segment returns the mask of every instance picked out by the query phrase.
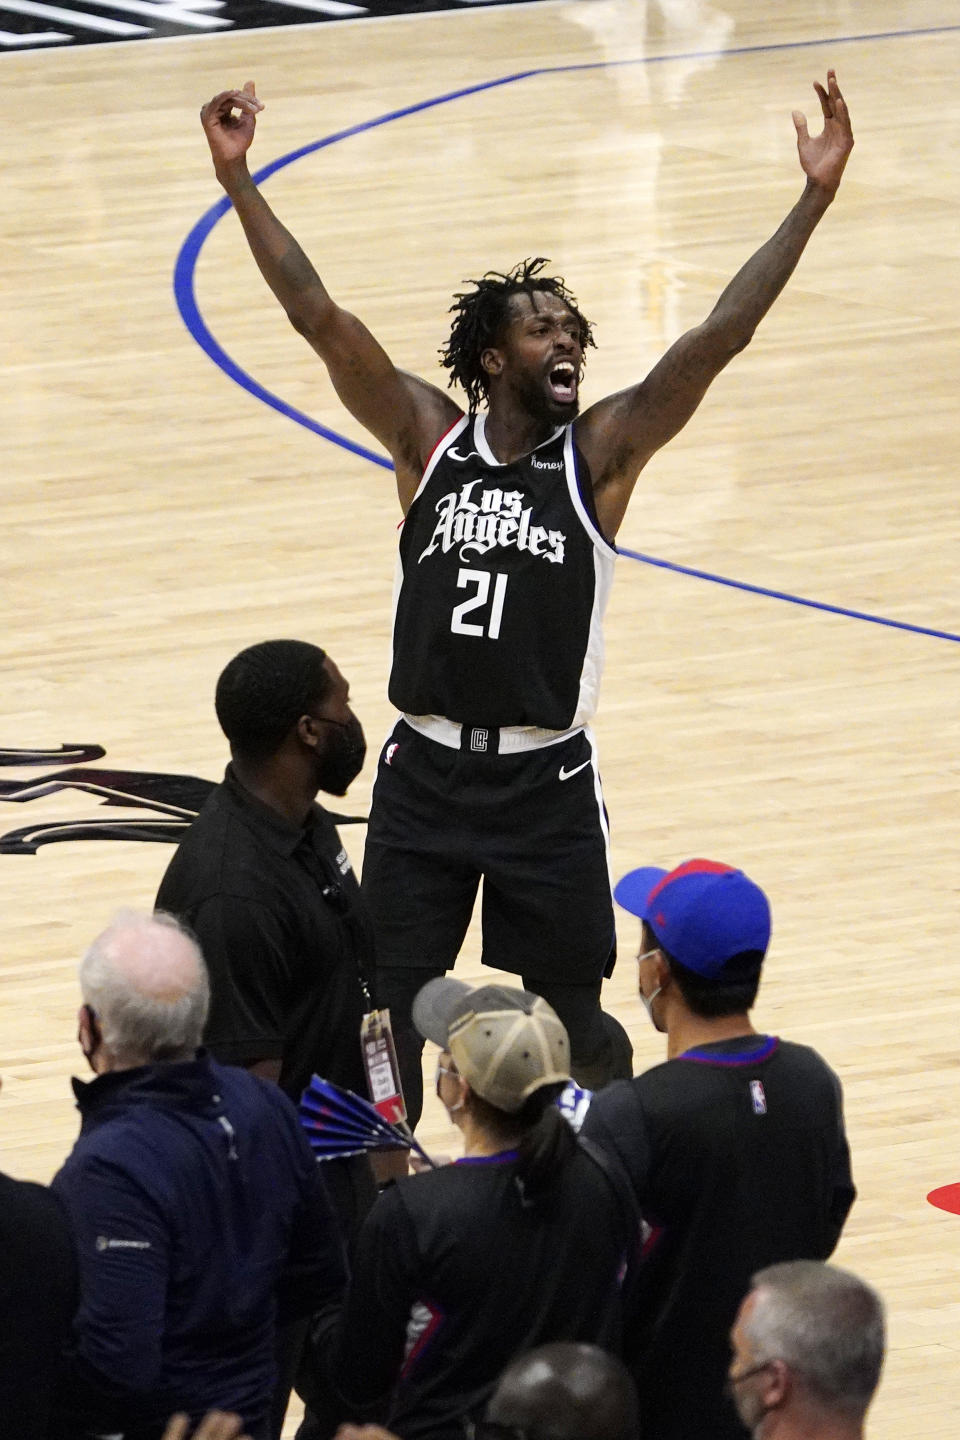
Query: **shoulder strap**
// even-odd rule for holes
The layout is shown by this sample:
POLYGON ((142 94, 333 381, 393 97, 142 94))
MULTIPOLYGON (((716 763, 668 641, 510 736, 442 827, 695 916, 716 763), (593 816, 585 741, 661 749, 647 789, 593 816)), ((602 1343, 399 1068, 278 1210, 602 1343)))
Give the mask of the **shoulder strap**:
POLYGON ((639 1209, 635 1193, 624 1168, 617 1158, 581 1133, 577 1136, 578 1144, 592 1162, 602 1171, 616 1195, 628 1224, 629 1232, 643 1238, 648 1229, 639 1209))

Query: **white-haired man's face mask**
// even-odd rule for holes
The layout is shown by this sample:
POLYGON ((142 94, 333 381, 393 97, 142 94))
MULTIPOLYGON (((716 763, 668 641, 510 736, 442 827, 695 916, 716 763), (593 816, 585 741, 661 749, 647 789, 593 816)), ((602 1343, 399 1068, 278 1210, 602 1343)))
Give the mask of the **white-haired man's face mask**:
POLYGON ((102 1032, 96 1012, 89 1004, 83 1003, 78 1012, 78 1030, 77 1039, 83 1054, 91 1070, 95 1073, 100 1073, 96 1058, 102 1048, 103 1042, 102 1032))

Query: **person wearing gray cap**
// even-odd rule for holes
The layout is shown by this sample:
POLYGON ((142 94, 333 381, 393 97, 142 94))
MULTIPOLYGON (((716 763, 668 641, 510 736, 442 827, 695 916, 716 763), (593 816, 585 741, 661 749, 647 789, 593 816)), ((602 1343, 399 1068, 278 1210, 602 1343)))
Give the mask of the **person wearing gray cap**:
MULTIPOLYGON (((436 1093, 464 1139, 464 1156, 456 1163, 402 1179, 379 1196, 359 1235, 351 1284, 334 1334, 314 1331, 314 1356, 325 1356, 343 1402, 344 1419, 374 1418, 407 1440, 462 1440, 462 1417, 480 1416, 501 1372, 514 1357, 545 1342, 593 1342, 615 1352, 620 1348, 622 1293, 635 1245, 638 1217, 625 1180, 601 1150, 580 1142, 554 1103, 569 1077, 569 1041, 564 1027, 544 999, 518 989, 489 985, 474 989, 453 978, 437 978, 421 989, 412 1010, 419 1032, 440 1047, 436 1093)), ((317 1363, 301 1389, 305 1399, 326 1382, 317 1363)))

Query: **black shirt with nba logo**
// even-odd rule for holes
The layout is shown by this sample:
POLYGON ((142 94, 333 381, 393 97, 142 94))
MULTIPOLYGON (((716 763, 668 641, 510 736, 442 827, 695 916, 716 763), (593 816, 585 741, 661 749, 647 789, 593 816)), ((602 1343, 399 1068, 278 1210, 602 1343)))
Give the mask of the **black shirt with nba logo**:
POLYGON ((645 1437, 649 1440, 685 1440, 700 1435, 716 1440, 745 1440, 746 1433, 723 1389, 730 1361, 729 1332, 753 1274, 767 1265, 797 1259, 825 1260, 835 1247, 855 1196, 838 1078, 813 1049, 764 1035, 751 1035, 695 1048, 628 1081, 616 1082, 593 1098, 582 1133, 618 1157, 630 1177, 641 1213, 650 1228, 640 1266, 636 1307, 624 1356, 637 1381, 645 1437))
POLYGON ((586 463, 575 446, 572 426, 558 429, 549 440, 512 463, 499 464, 485 439, 485 415, 466 415, 442 438, 431 457, 401 532, 390 697, 400 710, 413 715, 438 715, 457 723, 490 726, 526 726, 562 731, 588 722, 596 709, 603 659, 601 622, 609 591, 616 551, 598 529, 586 463))

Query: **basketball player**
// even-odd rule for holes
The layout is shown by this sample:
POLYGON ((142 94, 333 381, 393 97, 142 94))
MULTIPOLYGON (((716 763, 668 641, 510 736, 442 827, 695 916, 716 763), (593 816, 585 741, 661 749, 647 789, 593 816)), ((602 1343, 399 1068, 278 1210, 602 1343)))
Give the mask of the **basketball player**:
POLYGON ((300 247, 274 215, 248 172, 246 157, 262 105, 252 84, 216 95, 200 113, 218 178, 233 203, 262 274, 291 321, 322 358, 341 401, 392 455, 403 514, 390 697, 403 715, 380 756, 364 868, 364 884, 378 933, 378 1000, 393 1013, 410 1114, 420 1106, 419 1041, 408 1019, 413 997, 422 984, 454 964, 483 875, 483 962, 522 975, 524 986, 545 996, 568 1028, 575 1077, 594 1088, 630 1070, 630 1042, 599 1006, 601 979, 612 967, 614 928, 607 858, 607 828, 589 722, 596 707, 602 664, 601 623, 616 551, 613 543, 638 475, 654 453, 684 427, 719 372, 744 346, 786 283, 837 189, 853 143, 848 112, 832 69, 817 90, 823 114, 823 132, 811 138, 804 115, 793 113, 805 190, 780 227, 730 282, 707 319, 676 341, 644 380, 579 411, 579 388, 592 329, 562 282, 543 273, 544 260, 527 261, 506 275, 490 273, 457 299, 443 363, 468 396, 469 413, 436 386, 398 369, 361 321, 333 301, 300 247))

